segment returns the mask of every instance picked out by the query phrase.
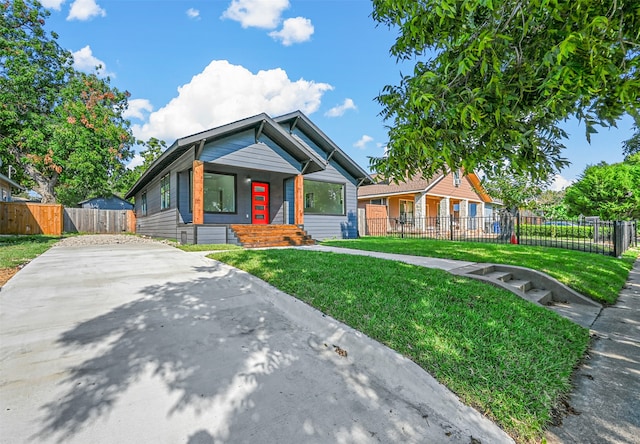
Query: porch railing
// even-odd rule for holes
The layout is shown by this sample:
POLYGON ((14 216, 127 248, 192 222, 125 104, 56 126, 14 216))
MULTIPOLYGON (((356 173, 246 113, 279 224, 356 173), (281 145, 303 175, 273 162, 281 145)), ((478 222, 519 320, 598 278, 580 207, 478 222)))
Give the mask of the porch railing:
POLYGON ((505 213, 489 217, 460 217, 450 216, 419 218, 368 218, 359 226, 365 229, 361 236, 388 236, 406 238, 427 238, 456 241, 468 241, 498 243, 516 243, 526 245, 546 246, 577 250, 615 256, 619 256, 630 247, 638 245, 638 221, 563 220, 551 220, 539 217, 521 217, 505 213))

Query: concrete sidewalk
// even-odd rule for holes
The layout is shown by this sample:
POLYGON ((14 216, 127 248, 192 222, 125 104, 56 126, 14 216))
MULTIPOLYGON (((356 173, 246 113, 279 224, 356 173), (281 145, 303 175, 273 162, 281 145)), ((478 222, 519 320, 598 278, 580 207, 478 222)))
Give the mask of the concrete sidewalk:
POLYGON ((414 363, 250 275, 214 261, 159 244, 127 244, 114 246, 54 247, 30 263, 6 284, 0 293, 0 441, 10 443, 364 443, 505 443, 513 441, 493 423, 467 406, 414 363))
POLYGON ((575 387, 568 402, 573 411, 563 420, 561 425, 550 429, 546 436, 549 444, 570 443, 592 444, 609 443, 617 443, 624 444, 640 442, 640 260, 636 260, 627 282, 614 306, 603 309, 602 313, 592 326, 594 338, 588 357, 575 374, 575 387))

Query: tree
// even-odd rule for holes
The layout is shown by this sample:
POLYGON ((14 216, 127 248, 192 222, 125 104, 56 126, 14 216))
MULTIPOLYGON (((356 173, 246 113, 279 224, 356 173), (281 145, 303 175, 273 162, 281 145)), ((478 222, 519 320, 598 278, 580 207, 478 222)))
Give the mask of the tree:
POLYGON ((48 12, 36 1, 17 0, 1 5, 0 42, 0 149, 32 183, 33 187, 42 197, 43 202, 59 202, 69 205, 96 194, 109 194, 113 189, 113 180, 124 167, 124 162, 132 156, 130 147, 133 140, 128 122, 121 116, 127 107, 128 94, 111 87, 108 79, 101 79, 95 74, 79 73, 72 68, 72 55, 58 46, 55 33, 48 35, 43 28, 48 12))
POLYGON ((640 218, 640 153, 629 156, 624 162, 609 165, 605 162, 587 167, 580 177, 578 181, 566 190, 565 202, 571 215, 597 216, 605 220, 627 220, 640 218))
POLYGON ((575 117, 585 122, 587 140, 596 130, 596 126, 610 127, 627 112, 637 119, 640 84, 640 17, 637 0, 576 0, 568 1, 546 0, 373 0, 373 19, 398 31, 398 36, 390 51, 398 60, 416 60, 412 75, 402 76, 400 85, 386 85, 377 99, 382 106, 382 115, 390 124, 387 157, 371 159, 371 167, 386 177, 400 178, 421 173, 426 177, 445 169, 499 171, 508 165, 512 172, 544 178, 569 163, 562 156, 562 140, 566 135, 559 125, 568 118, 575 117))
POLYGON ((623 142, 623 152, 628 160, 631 155, 635 154, 640 153, 640 125, 636 124, 635 129, 636 131, 633 136, 629 139, 623 142))
POLYGON ((541 216, 551 220, 565 220, 569 219, 568 211, 564 201, 565 195, 565 191, 544 190, 535 200, 534 211, 541 216))
POLYGON ((541 194, 546 182, 540 179, 529 177, 525 175, 516 175, 512 174, 505 168, 503 171, 495 173, 491 176, 485 177, 482 183, 484 190, 493 198, 499 201, 503 204, 503 208, 500 212, 500 239, 509 239, 513 232, 513 219, 517 214, 519 209, 530 209, 534 207, 536 198, 541 194))
POLYGON ((167 148, 165 141, 152 137, 146 141, 139 140, 135 143, 144 148, 140 151, 140 155, 143 159, 143 163, 134 167, 133 169, 125 169, 117 180, 117 189, 120 194, 126 194, 135 184, 141 176, 151 165, 167 148))

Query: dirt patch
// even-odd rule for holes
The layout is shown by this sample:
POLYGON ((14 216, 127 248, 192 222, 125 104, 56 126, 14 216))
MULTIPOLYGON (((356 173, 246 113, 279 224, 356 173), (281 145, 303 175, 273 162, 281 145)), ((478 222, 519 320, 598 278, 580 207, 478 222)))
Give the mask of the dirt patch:
POLYGON ((23 267, 13 267, 11 268, 0 268, 0 287, 1 287, 23 267))

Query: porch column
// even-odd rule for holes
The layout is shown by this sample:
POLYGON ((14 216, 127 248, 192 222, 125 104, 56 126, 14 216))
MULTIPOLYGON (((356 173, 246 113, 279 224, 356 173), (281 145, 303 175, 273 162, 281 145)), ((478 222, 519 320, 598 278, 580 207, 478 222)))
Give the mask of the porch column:
POLYGON ((416 228, 420 230, 424 230, 425 228, 426 212, 427 214, 426 207, 426 193, 421 193, 415 195, 414 199, 415 223, 416 228))
POLYGON ((294 179, 294 225, 302 225, 304 222, 304 198, 303 179, 303 175, 299 174, 294 179))
POLYGON ((460 201, 459 205, 460 211, 459 210, 460 220, 460 229, 462 230, 466 230, 467 228, 467 222, 469 214, 468 208, 469 202, 467 199, 464 199, 460 201))
POLYGON ((204 162, 197 160, 193 160, 193 198, 192 204, 193 216, 192 223, 195 225, 199 225, 204 224, 204 162))

